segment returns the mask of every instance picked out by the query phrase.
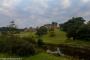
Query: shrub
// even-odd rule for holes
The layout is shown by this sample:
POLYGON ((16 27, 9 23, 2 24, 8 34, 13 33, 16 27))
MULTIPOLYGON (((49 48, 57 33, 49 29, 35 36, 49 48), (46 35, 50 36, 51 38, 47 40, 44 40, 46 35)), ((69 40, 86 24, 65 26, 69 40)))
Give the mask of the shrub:
POLYGON ((39 47, 43 47, 44 43, 42 39, 38 39, 37 43, 39 47))
POLYGON ((0 52, 5 52, 10 54, 14 54, 19 56, 23 56, 32 55, 36 53, 35 44, 34 44, 31 42, 30 42, 26 39, 21 38, 13 35, 5 37, 4 38, 2 37, 1 36, 2 40, 0 40, 0 52))

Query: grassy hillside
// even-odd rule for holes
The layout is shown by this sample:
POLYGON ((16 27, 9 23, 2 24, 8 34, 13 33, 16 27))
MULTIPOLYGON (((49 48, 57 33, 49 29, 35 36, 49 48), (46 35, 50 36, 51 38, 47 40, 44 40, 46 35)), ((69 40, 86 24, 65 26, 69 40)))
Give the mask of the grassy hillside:
POLYGON ((34 56, 30 57, 23 58, 25 59, 23 60, 72 60, 68 57, 60 57, 52 55, 45 53, 41 53, 34 56))
POLYGON ((22 33, 16 35, 19 35, 21 37, 29 37, 34 36, 35 38, 35 33, 33 32, 21 32, 22 33))
POLYGON ((59 30, 55 30, 55 36, 54 37, 50 37, 50 33, 49 32, 46 36, 45 34, 42 39, 45 41, 43 42, 55 44, 65 43, 67 38, 66 39, 65 32, 59 30))
MULTIPOLYGON (((20 57, 22 58, 20 59, 25 60, 72 60, 73 58, 72 57, 68 57, 64 56, 65 57, 59 56, 55 56, 50 54, 44 53, 39 53, 39 54, 31 56, 25 57, 20 57)), ((5 58, 9 59, 7 58, 13 58, 11 59, 16 58, 20 58, 15 56, 11 56, 8 54, 4 53, 0 53, 0 58, 3 58, 1 59, 5 58)))
MULTIPOLYGON (((48 34, 43 36, 42 38, 45 43, 56 44, 66 44, 72 46, 84 47, 87 48, 85 47, 89 48, 90 46, 90 41, 86 41, 76 40, 75 41, 73 40, 67 39, 66 34, 65 32, 61 31, 58 29, 56 29, 55 32, 55 36, 54 37, 50 37, 50 33, 48 33, 48 34)), ((32 56, 28 57, 24 57, 23 60, 73 60, 69 57, 64 57, 60 56, 62 57, 51 55, 52 54, 43 53, 39 53, 39 54, 32 56)), ((35 32, 23 32, 19 34, 16 34, 22 37, 32 37, 32 36, 36 39, 38 38, 36 37, 35 32)), ((0 53, 0 58, 11 57, 7 55, 9 54, 6 54, 0 53)))
MULTIPOLYGON (((55 35, 57 36, 51 37, 50 38, 50 33, 47 34, 42 37, 42 38, 45 43, 58 44, 65 44, 74 46, 83 47, 89 47, 90 45, 90 41, 74 40, 68 39, 67 40, 66 33, 62 31, 61 31, 58 29, 55 30, 55 35)), ((25 37, 29 37, 34 36, 32 37, 36 38, 36 36, 34 32, 22 32, 20 35, 20 36, 25 37)))

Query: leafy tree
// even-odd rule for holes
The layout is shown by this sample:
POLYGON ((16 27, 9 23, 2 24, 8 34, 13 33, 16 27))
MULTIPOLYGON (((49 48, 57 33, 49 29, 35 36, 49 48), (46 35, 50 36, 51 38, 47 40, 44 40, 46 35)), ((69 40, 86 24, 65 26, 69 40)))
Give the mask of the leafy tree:
POLYGON ((21 30, 22 29, 18 29, 16 26, 14 21, 11 21, 9 26, 7 27, 1 27, 0 30, 2 33, 6 33, 11 34, 19 33, 21 30))
POLYGON ((77 35, 77 39, 88 40, 90 40, 90 22, 88 22, 88 23, 81 26, 78 31, 77 35))
POLYGON ((15 22, 13 21, 11 21, 9 27, 14 28, 16 28, 15 22))
POLYGON ((63 29, 63 31, 67 32, 67 37, 70 38, 72 37, 74 41, 76 38, 76 37, 78 30, 79 29, 81 25, 83 25, 85 20, 81 17, 78 17, 74 18, 73 16, 73 18, 61 25, 63 26, 61 26, 63 29))

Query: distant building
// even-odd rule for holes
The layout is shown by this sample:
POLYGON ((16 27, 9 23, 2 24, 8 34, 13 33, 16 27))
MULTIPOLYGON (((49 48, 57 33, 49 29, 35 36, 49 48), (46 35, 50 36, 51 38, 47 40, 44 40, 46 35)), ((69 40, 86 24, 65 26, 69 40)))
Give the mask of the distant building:
POLYGON ((57 27, 58 29, 58 25, 57 22, 52 22, 51 26, 52 24, 52 28, 56 29, 57 27))
POLYGON ((29 28, 24 28, 24 31, 27 32, 35 32, 37 30, 35 28, 31 27, 29 28))
POLYGON ((49 29, 51 29, 52 25, 51 24, 50 24, 43 25, 49 29))
POLYGON ((59 27, 58 23, 54 22, 51 23, 53 24, 45 24, 44 26, 48 28, 49 29, 57 29, 59 27))

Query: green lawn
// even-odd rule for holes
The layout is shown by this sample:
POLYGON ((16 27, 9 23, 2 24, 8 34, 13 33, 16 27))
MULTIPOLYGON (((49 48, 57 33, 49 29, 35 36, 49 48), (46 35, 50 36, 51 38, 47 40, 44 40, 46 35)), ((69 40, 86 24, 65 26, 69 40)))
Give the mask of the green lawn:
POLYGON ((11 55, 7 53, 1 53, 0 51, 0 58, 17 58, 19 57, 15 55, 11 55))
POLYGON ((65 32, 59 30, 55 30, 55 36, 54 37, 50 37, 50 33, 46 34, 48 35, 43 36, 43 38, 41 38, 45 41, 43 42, 55 44, 65 43, 67 38, 66 39, 65 32))
POLYGON ((23 60, 72 60, 68 57, 61 57, 52 55, 45 53, 40 53, 34 56, 30 57, 23 58, 25 59, 23 60))
MULTIPOLYGON (((83 47, 88 47, 86 48, 90 47, 90 41, 84 41, 78 40, 72 41, 74 40, 67 39, 66 34, 65 32, 61 31, 58 29, 56 29, 55 32, 56 36, 52 37, 50 37, 50 33, 48 33, 48 34, 43 36, 42 38, 45 43, 58 44, 66 44, 74 46, 83 47)), ((25 37, 29 37, 34 36, 36 38, 36 36, 34 32, 23 32, 19 35, 25 37)), ((36 39, 36 40, 37 40, 38 39, 36 39)))
MULTIPOLYGON (((42 38, 45 43, 49 43, 56 44, 64 43, 66 40, 67 39, 65 35, 65 32, 61 31, 57 29, 55 31, 55 35, 57 36, 53 37, 50 37, 50 33, 48 33, 48 34, 43 36, 42 38)), ((37 38, 34 32, 23 32, 19 34, 21 37, 29 37, 33 36, 33 37, 37 38)))
MULTIPOLYGON (((24 57, 20 57, 22 58, 20 59, 25 60, 72 60, 74 58, 63 56, 56 56, 49 54, 48 54, 44 52, 45 53, 40 53, 32 56, 24 57)), ((0 53, 0 59, 3 58, 1 59, 6 58, 4 59, 8 58, 6 59, 11 58, 13 58, 11 59, 16 58, 20 58, 15 56, 11 56, 8 54, 4 53, 0 53)))
POLYGON ((57 36, 53 37, 48 36, 51 34, 47 33, 49 34, 43 36, 43 38, 42 38, 44 42, 54 44, 66 44, 72 46, 83 47, 87 48, 85 47, 90 48, 90 41, 80 40, 75 40, 67 39, 66 34, 66 33, 57 29, 56 31, 55 29, 55 33, 56 35, 57 36))
MULTIPOLYGON (((85 47, 90 48, 90 41, 84 41, 78 40, 72 41, 74 40, 67 39, 66 34, 65 32, 59 30, 55 30, 55 32, 56 36, 52 37, 48 36, 51 34, 49 32, 48 34, 43 36, 42 38, 45 43, 58 44, 66 44, 72 46, 83 47, 87 48, 85 47)), ((62 57, 51 55, 52 54, 43 53, 39 53, 39 54, 32 56, 28 57, 24 57, 23 60, 73 60, 71 59, 69 58, 71 57, 64 57, 60 56, 62 57)), ((36 39, 36 36, 34 32, 23 32, 20 34, 16 34, 22 37, 29 37, 34 36, 36 39)), ((11 57, 7 54, 0 53, 0 58, 2 58, 11 57)))
POLYGON ((35 36, 35 33, 33 32, 20 32, 22 33, 16 35, 19 35, 21 37, 30 37, 35 36))

